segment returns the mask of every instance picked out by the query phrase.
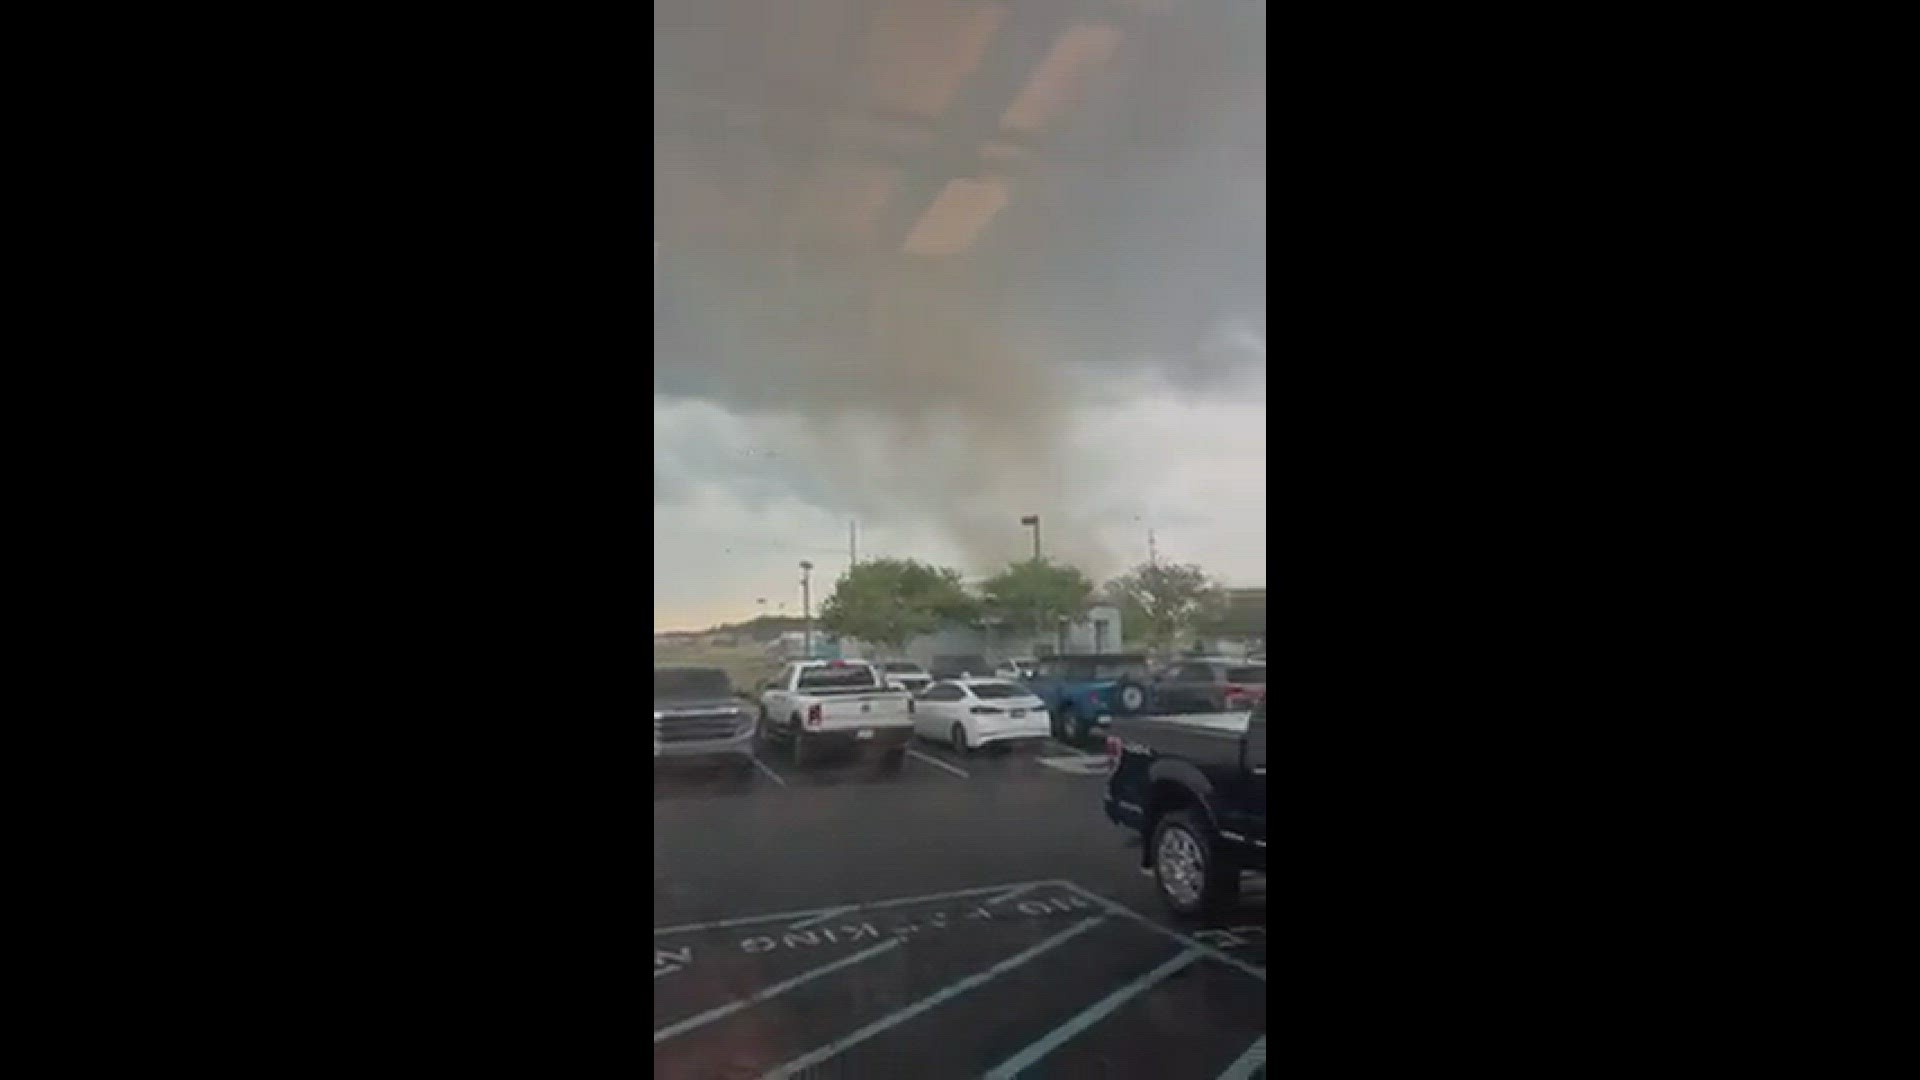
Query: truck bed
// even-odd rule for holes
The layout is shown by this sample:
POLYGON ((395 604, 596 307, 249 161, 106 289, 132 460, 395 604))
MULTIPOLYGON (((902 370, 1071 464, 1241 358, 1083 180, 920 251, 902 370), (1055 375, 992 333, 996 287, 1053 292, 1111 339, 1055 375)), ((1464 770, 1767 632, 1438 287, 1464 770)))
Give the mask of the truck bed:
POLYGON ((1167 754, 1189 759, 1197 764, 1238 766, 1240 759, 1240 740, 1247 730, 1250 712, 1239 711, 1224 713, 1184 714, 1113 718, 1109 732, 1123 743, 1149 747, 1157 754, 1167 754))

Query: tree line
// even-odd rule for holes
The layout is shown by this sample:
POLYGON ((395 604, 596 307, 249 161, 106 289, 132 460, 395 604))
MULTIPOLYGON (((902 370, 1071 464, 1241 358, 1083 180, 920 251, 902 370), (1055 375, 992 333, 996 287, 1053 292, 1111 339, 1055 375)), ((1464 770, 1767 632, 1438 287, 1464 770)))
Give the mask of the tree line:
POLYGON ((1183 634, 1219 626, 1228 613, 1227 593, 1197 565, 1145 562, 1098 588, 1076 567, 1038 558, 1011 564, 984 583, 979 597, 966 591, 959 571, 906 559, 877 559, 858 564, 841 577, 820 608, 820 625, 828 631, 898 652, 914 637, 944 628, 992 621, 1034 632, 1051 632, 1063 620, 1077 619, 1091 602, 1107 602, 1120 610, 1124 634, 1145 639, 1150 649, 1168 648, 1183 634))

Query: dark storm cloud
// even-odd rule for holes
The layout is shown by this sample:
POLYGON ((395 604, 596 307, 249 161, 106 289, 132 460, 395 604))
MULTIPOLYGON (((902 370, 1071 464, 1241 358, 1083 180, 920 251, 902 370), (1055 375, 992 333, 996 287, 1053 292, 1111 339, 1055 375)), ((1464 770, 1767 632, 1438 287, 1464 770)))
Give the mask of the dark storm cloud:
MULTIPOLYGON (((1059 439, 1067 425, 1138 384, 1141 375, 1186 394, 1232 393, 1264 361, 1265 110, 1259 5, 1224 4, 1215 16, 1133 26, 1127 59, 1076 114, 965 257, 919 260, 897 254, 898 236, 865 257, 830 259, 796 251, 779 229, 731 234, 725 246, 664 250, 655 258, 655 394, 710 403, 738 416, 767 418, 753 447, 695 438, 656 462, 656 497, 685 498, 688 478, 725 477, 744 499, 793 498, 828 509, 930 516, 969 552, 1002 551, 1009 507, 1047 510, 1053 539, 1102 558, 1083 520, 1125 476, 1068 474, 1059 439)), ((657 90, 702 93, 698 106, 656 111, 657 135, 690 171, 661 188, 694 200, 724 185, 739 207, 784 197, 809 174, 795 163, 811 150, 827 110, 846 107, 826 67, 810 74, 798 49, 769 51, 748 6, 716 2, 707 16, 694 5, 674 17, 695 28, 656 56, 657 90)), ((656 203, 656 215, 670 218, 680 204, 656 203)), ((937 191, 939 172, 917 178, 937 191)))

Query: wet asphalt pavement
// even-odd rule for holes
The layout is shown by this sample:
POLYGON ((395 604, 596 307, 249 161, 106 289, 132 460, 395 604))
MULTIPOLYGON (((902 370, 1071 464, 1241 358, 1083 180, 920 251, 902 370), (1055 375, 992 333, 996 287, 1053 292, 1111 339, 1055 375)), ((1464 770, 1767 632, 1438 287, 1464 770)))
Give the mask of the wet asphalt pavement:
POLYGON ((1265 880, 1250 876, 1238 905, 1206 923, 1184 923, 1164 913, 1150 879, 1138 873, 1139 847, 1100 808, 1104 777, 1092 753, 1059 747, 964 756, 918 742, 901 772, 888 777, 861 759, 830 760, 799 770, 773 747, 746 768, 662 766, 654 783, 655 1074, 672 1077, 889 1076, 1235 1077, 1264 1076, 1266 909, 1265 880))

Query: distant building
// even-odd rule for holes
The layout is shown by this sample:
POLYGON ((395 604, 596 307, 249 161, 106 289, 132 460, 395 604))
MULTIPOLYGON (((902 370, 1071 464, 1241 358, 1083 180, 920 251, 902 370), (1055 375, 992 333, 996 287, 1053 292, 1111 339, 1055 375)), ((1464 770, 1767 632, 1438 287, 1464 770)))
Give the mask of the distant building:
MULTIPOLYGON (((1124 651, 1125 644, 1119 609, 1108 605, 1094 605, 1080 618, 1048 631, 1008 625, 987 625, 951 627, 909 640, 902 652, 906 658, 928 663, 938 656, 980 656, 994 662, 1018 656, 1046 656, 1058 653, 1110 653, 1124 651)), ((846 642, 849 656, 878 657, 884 652, 867 643, 846 642)))

